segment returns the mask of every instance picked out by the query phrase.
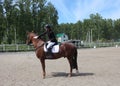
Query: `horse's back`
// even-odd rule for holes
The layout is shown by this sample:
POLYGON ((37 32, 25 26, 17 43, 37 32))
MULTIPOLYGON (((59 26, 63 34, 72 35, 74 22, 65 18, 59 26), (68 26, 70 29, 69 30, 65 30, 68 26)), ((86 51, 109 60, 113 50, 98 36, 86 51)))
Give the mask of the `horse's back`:
POLYGON ((72 49, 77 47, 72 43, 68 42, 67 42, 63 43, 63 45, 67 48, 72 49))
POLYGON ((66 43, 62 43, 60 47, 60 48, 65 54, 65 56, 69 56, 68 55, 70 56, 74 54, 74 52, 77 52, 77 48, 76 47, 73 43, 65 42, 66 43))

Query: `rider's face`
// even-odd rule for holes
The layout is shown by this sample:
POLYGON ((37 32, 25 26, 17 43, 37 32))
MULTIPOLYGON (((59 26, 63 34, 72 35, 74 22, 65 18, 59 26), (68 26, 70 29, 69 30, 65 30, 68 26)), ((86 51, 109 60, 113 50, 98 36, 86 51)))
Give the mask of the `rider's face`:
POLYGON ((49 31, 48 27, 47 29, 46 27, 46 31, 49 31))

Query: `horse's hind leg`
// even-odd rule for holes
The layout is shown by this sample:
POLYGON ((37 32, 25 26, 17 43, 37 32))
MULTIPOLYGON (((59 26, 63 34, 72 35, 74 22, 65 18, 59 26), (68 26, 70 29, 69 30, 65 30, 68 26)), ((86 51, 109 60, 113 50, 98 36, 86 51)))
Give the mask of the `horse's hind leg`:
POLYGON ((79 70, 76 69, 76 73, 79 74, 79 70))
POLYGON ((73 76, 72 75, 72 60, 69 58, 67 58, 70 66, 70 72, 68 76, 69 77, 73 76))

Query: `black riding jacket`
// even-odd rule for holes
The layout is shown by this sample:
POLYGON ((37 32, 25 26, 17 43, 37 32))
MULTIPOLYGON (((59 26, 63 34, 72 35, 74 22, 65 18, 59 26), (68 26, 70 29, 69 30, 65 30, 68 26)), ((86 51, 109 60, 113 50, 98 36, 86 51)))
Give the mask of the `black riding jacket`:
POLYGON ((46 31, 39 36, 40 37, 45 35, 46 34, 47 34, 50 41, 53 42, 57 43, 57 42, 54 32, 52 30, 48 31, 49 30, 46 31))

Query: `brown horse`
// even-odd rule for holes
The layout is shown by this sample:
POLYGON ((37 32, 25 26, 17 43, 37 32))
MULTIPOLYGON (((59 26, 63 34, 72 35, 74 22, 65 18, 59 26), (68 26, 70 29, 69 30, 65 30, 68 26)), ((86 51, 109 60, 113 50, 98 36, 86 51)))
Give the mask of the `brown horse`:
MULTIPOLYGON (((65 42, 67 43, 63 43, 60 45, 60 49, 58 53, 53 54, 53 59, 57 59, 62 57, 66 57, 68 59, 70 66, 70 72, 68 76, 71 76, 72 74, 72 69, 76 69, 76 72, 78 72, 77 57, 77 48, 71 43, 69 43, 65 42)), ((32 32, 27 32, 27 38, 26 42, 27 44, 31 44, 32 43, 35 49, 36 57, 37 55, 38 59, 40 59, 42 65, 43 73, 43 77, 44 79, 46 74, 45 67, 45 59, 48 59, 46 57, 46 53, 44 51, 44 46, 45 42, 41 39, 34 38, 38 36, 34 33, 32 32)))

